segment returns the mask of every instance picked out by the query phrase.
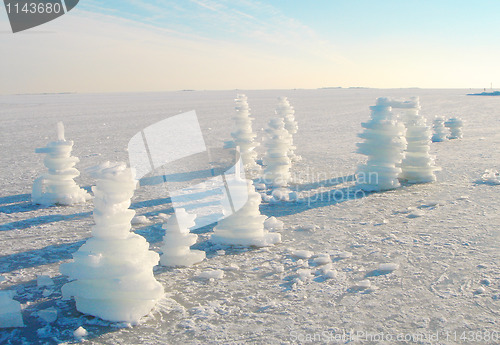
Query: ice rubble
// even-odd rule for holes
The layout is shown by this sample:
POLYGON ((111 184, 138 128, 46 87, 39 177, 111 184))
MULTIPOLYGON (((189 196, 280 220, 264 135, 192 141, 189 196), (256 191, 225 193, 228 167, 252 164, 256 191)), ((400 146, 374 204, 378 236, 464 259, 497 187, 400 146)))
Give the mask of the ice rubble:
POLYGON ((432 137, 432 142, 442 142, 447 140, 448 131, 446 127, 445 126, 445 121, 444 117, 440 116, 436 116, 433 122, 433 127, 434 133, 432 137))
POLYGON ((441 169, 435 166, 434 159, 429 153, 432 133, 426 122, 425 118, 419 114, 420 107, 418 98, 412 98, 410 102, 406 102, 412 106, 406 108, 403 114, 402 119, 406 129, 406 134, 407 146, 404 159, 402 161, 401 166, 402 172, 399 178, 409 183, 426 183, 436 181, 435 171, 441 169))
POLYGON ((281 241, 281 235, 278 233, 270 233, 265 230, 264 224, 266 217, 260 213, 259 206, 261 202, 261 195, 256 191, 251 180, 242 179, 237 168, 235 175, 226 175, 226 181, 231 191, 232 205, 242 205, 242 207, 234 211, 228 204, 224 209, 225 218, 219 221, 210 239, 214 243, 229 245, 254 246, 261 247, 273 245, 281 241))
POLYGON ((261 173, 261 167, 256 163, 257 153, 254 149, 260 144, 255 141, 256 133, 253 132, 252 127, 252 123, 253 119, 250 115, 250 109, 247 100, 247 96, 243 94, 238 94, 235 100, 236 104, 236 115, 232 118, 235 122, 236 131, 231 133, 233 140, 225 143, 226 148, 230 147, 232 148, 239 147, 246 172, 249 174, 249 177, 254 177, 261 173))
POLYGON ((463 131, 462 131, 464 123, 462 119, 454 117, 449 119, 445 122, 445 126, 449 128, 450 130, 450 134, 449 139, 462 139, 463 137, 463 131))
POLYGON ((302 157, 294 153, 295 147, 293 144, 293 135, 297 133, 298 129, 298 125, 294 115, 295 111, 288 101, 287 97, 281 96, 283 97, 278 97, 278 105, 275 111, 276 115, 284 120, 285 129, 289 132, 290 136, 290 144, 288 155, 292 162, 301 161, 302 157))
POLYGON ((394 189, 400 186, 398 178, 401 172, 400 164, 403 158, 407 143, 405 137, 406 129, 403 123, 398 122, 394 119, 391 106, 393 102, 386 98, 378 98, 375 106, 371 106, 371 120, 361 124, 365 130, 357 136, 366 140, 362 143, 358 143, 358 153, 368 156, 367 164, 358 167, 356 174, 356 186, 361 189, 367 191, 381 191, 394 189))
POLYGON ((268 137, 265 143, 266 149, 266 153, 263 160, 265 167, 263 175, 263 181, 266 185, 270 185, 274 188, 280 188, 288 186, 288 185, 291 180, 291 160, 288 155, 288 153, 293 147, 290 133, 285 128, 284 120, 280 118, 274 118, 270 120, 267 131, 268 137))
POLYGON ((189 228, 195 226, 195 221, 196 215, 192 215, 188 213, 182 208, 175 208, 175 214, 168 219, 167 223, 163 225, 163 229, 165 229, 165 234, 163 238, 163 243, 161 248, 163 252, 160 258, 160 264, 164 266, 169 266, 173 267, 178 266, 190 266, 204 260, 206 255, 204 251, 196 250, 191 250, 190 246, 196 243, 198 236, 195 234, 190 233, 189 228))
POLYGON ((35 153, 43 153, 47 154, 44 160, 44 164, 48 169, 47 173, 34 180, 32 191, 32 204, 51 205, 59 204, 64 205, 71 205, 77 203, 83 203, 90 199, 90 195, 76 184, 74 180, 81 173, 73 166, 80 161, 77 157, 71 156, 73 141, 69 140, 65 140, 63 123, 58 121, 57 128, 57 141, 50 142, 46 147, 36 149, 35 153))
POLYGON ((0 293, 0 328, 20 327, 24 327, 24 324, 21 312, 21 307, 19 302, 12 299, 14 292, 12 291, 2 290, 0 293))
POLYGON ((95 196, 95 208, 93 214, 96 225, 92 227, 92 237, 73 255, 74 261, 60 265, 60 272, 68 276, 72 281, 63 286, 62 291, 64 299, 74 297, 77 309, 83 313, 93 315, 109 321, 137 323, 141 317, 149 313, 163 294, 163 286, 153 277, 153 268, 159 261, 158 254, 149 250, 149 243, 141 236, 130 232, 132 219, 136 212, 129 209, 136 184, 132 171, 123 163, 113 163, 107 162, 92 169, 93 174, 97 179, 96 186, 92 188, 95 196))

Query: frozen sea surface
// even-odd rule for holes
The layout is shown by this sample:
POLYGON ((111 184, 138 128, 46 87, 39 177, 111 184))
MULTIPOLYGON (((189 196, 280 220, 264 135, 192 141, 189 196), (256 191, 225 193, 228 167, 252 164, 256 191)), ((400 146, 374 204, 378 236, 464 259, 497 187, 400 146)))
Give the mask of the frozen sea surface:
MULTIPOLYGON (((67 262, 90 234, 92 203, 67 207, 31 206, 29 194, 33 180, 44 171, 42 158, 33 151, 56 138, 55 123, 64 121, 67 139, 75 141, 73 155, 80 158, 78 184, 87 188, 96 182, 84 170, 105 160, 126 161, 128 140, 140 130, 167 117, 195 109, 208 147, 215 152, 230 138, 235 95, 244 91, 208 91, 124 94, 0 95, 0 152, 0 289, 16 291, 15 299, 22 303, 25 328, 0 329, 1 344, 77 342, 74 331, 81 326, 89 332, 84 338, 93 344, 193 344, 252 343, 270 344, 319 342, 365 344, 396 343, 375 337, 411 334, 418 344, 494 343, 500 332, 500 186, 482 183, 481 177, 486 169, 500 169, 500 97, 466 97, 467 90, 385 89, 328 89, 318 90, 245 91, 255 120, 254 126, 261 141, 264 126, 273 115, 278 96, 287 96, 295 108, 299 129, 293 140, 303 160, 294 166, 295 189, 310 198, 305 204, 261 205, 261 211, 284 222, 283 243, 264 249, 243 249, 214 246, 207 241, 213 226, 196 229, 200 239, 194 248, 207 251, 207 260, 197 266, 183 269, 156 268, 155 275, 168 293, 155 311, 135 327, 109 323, 78 313, 72 301, 61 301, 60 287, 68 280, 58 273, 60 263, 67 262), (406 186, 391 192, 352 196, 352 175, 364 157, 354 153, 361 122, 369 119, 369 106, 383 96, 407 98, 420 95, 422 113, 430 122, 436 115, 461 117, 465 120, 464 139, 432 144, 432 153, 441 169, 434 184, 406 186), (51 276, 54 285, 37 285, 37 276, 51 276), (307 250, 311 257, 293 255, 307 250), (44 317, 49 309, 52 317, 44 317)), ((173 210, 167 193, 152 173, 135 195, 131 204, 139 216, 145 216, 152 222, 134 224, 134 230, 148 239, 153 250, 159 250, 163 234, 161 223, 173 210)), ((182 186, 202 180, 211 167, 204 155, 198 159, 182 160, 164 169, 182 186)))

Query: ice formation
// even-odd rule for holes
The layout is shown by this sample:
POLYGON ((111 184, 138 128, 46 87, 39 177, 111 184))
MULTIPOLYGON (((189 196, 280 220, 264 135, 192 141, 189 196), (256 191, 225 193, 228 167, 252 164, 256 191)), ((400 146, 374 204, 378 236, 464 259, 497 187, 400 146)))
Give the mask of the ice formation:
POLYGON ((495 185, 500 185, 500 174, 497 170, 493 169, 486 169, 483 175, 482 176, 481 181, 486 184, 495 185))
POLYGON ((406 129, 403 123, 395 121, 392 111, 391 102, 388 98, 378 98, 375 106, 371 106, 371 120, 361 124, 365 131, 357 136, 366 140, 362 143, 358 143, 358 153, 368 156, 367 164, 358 167, 356 174, 356 186, 361 189, 367 191, 381 191, 394 189, 400 186, 398 178, 401 172, 400 164, 403 158, 407 143, 405 137, 406 129))
POLYGON ((253 132, 252 127, 252 123, 253 119, 250 115, 250 109, 247 100, 247 96, 243 94, 238 94, 235 100, 236 104, 236 115, 232 118, 235 121, 236 131, 231 133, 233 140, 225 143, 226 148, 230 147, 233 148, 239 147, 246 172, 249 174, 249 177, 254 177, 261 173, 261 167, 256 163, 257 153, 254 149, 260 144, 255 142, 256 133, 253 132))
POLYGON ((463 120, 459 118, 454 117, 449 119, 445 122, 445 126, 449 128, 450 130, 450 134, 449 139, 461 139, 463 138, 463 134, 462 130, 463 126, 463 120))
POLYGON ((399 178, 409 183, 426 183, 436 181, 435 171, 440 170, 434 163, 434 158, 429 154, 432 134, 431 129, 427 126, 425 118, 419 114, 420 107, 418 98, 413 98, 411 102, 406 102, 411 105, 405 109, 402 118, 406 128, 406 134, 407 146, 404 159, 402 161, 401 166, 402 172, 399 178))
POLYGON ((259 208, 261 201, 261 195, 256 191, 251 180, 242 179, 236 165, 236 171, 234 175, 226 175, 226 181, 231 193, 232 200, 231 205, 242 205, 242 207, 233 211, 233 206, 224 208, 224 212, 225 218, 219 221, 210 240, 214 243, 229 245, 254 246, 261 247, 273 245, 281 241, 281 235, 278 233, 270 233, 265 230, 264 223, 267 217, 261 214, 259 208))
POLYGON ((65 299, 74 297, 77 309, 83 313, 93 315, 109 321, 137 323, 141 317, 147 315, 163 295, 163 288, 153 275, 153 267, 159 262, 159 254, 149 250, 149 243, 141 236, 131 232, 131 220, 136 212, 129 209, 136 184, 132 171, 123 163, 113 163, 107 162, 92 169, 92 173, 97 179, 96 186, 92 188, 95 196, 95 208, 93 214, 95 224, 92 228, 92 237, 73 255, 74 261, 60 265, 60 272, 73 280, 62 287, 62 292, 65 299))
POLYGON ((444 117, 440 116, 438 116, 434 119, 433 123, 433 127, 434 133, 432 137, 432 142, 442 142, 447 140, 448 131, 446 127, 445 126, 445 121, 444 117))
POLYGON ((74 178, 80 175, 79 171, 73 166, 80 161, 77 157, 71 156, 73 141, 65 140, 63 123, 59 122, 57 125, 58 140, 51 142, 45 147, 36 149, 35 153, 43 153, 48 154, 44 160, 44 164, 48 169, 47 173, 35 179, 32 190, 32 204, 51 205, 59 204, 64 205, 71 205, 77 203, 83 203, 90 199, 90 195, 83 189, 82 189, 75 183, 74 178))
POLYGON ((298 129, 298 125, 294 115, 295 111, 288 101, 287 97, 278 97, 278 105, 276 109, 276 115, 284 120, 285 129, 289 132, 290 136, 290 142, 291 144, 288 153, 289 158, 294 162, 301 161, 302 157, 294 153, 295 148, 293 145, 293 135, 297 133, 298 129))
POLYGON ((175 208, 175 214, 171 216, 163 227, 166 231, 163 240, 162 248, 163 253, 160 258, 160 264, 164 266, 190 266, 204 260, 206 255, 204 251, 196 250, 191 250, 190 246, 196 243, 198 236, 195 234, 190 233, 189 228, 195 226, 195 221, 196 215, 191 215, 182 208, 175 208))
POLYGON ((286 187, 291 180, 291 160, 288 155, 289 151, 293 148, 292 141, 290 133, 286 130, 284 121, 280 118, 274 118, 269 121, 268 129, 266 129, 268 136, 267 140, 265 144, 266 149, 266 153, 263 160, 265 167, 263 175, 263 182, 275 188, 286 187))
POLYGON ((24 327, 24 324, 21 312, 21 307, 19 302, 12 299, 14 292, 4 290, 0 292, 0 328, 20 327, 24 327))

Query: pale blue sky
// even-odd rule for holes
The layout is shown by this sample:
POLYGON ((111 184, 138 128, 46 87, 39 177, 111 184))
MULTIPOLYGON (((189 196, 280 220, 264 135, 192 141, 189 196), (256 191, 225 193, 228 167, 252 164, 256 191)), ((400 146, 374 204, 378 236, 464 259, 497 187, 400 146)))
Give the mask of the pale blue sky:
POLYGON ((464 88, 480 88, 500 84, 500 70, 497 66, 500 59, 500 27, 497 17, 500 12, 500 0, 463 1, 459 0, 348 0, 287 1, 283 0, 254 1, 246 0, 106 0, 81 0, 79 5, 67 15, 27 32, 10 34, 5 11, 0 11, 0 43, 3 53, 0 58, 1 93, 48 92, 156 91, 186 89, 227 89, 310 88, 334 86, 464 88))

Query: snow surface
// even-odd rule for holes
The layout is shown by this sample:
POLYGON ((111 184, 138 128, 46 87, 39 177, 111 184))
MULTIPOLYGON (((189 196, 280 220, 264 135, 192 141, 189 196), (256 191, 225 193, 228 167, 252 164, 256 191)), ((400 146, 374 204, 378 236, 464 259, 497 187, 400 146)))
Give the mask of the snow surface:
MULTIPOLYGON (((207 260, 196 266, 183 269, 156 267, 155 278, 164 286, 167 296, 138 326, 106 322, 77 312, 73 301, 62 301, 60 289, 68 280, 59 274, 59 264, 68 261, 91 234, 93 202, 65 207, 46 207, 30 205, 31 185, 43 165, 34 150, 52 140, 55 124, 62 119, 66 126, 66 136, 76 142, 72 153, 80 158, 78 184, 88 189, 95 181, 84 169, 107 160, 126 161, 128 140, 140 130, 168 116, 196 109, 208 147, 221 147, 231 136, 235 91, 110 94, 13 95, 0 97, 0 119, 2 128, 17 128, 2 133, 0 164, 0 273, 5 279, 0 285, 1 290, 15 290, 14 299, 21 302, 25 328, 0 329, 0 344, 78 342, 73 332, 81 327, 89 332, 85 337, 92 344, 192 344, 250 343, 269 344, 300 343, 298 336, 348 331, 427 334, 439 332, 440 344, 475 343, 470 341, 447 341, 444 332, 498 331, 500 306, 499 185, 479 183, 486 169, 500 170, 500 97, 466 97, 469 90, 373 89, 326 89, 312 90, 246 91, 255 119, 254 128, 264 128, 272 115, 278 96, 286 95, 294 106, 300 130, 294 137, 294 144, 303 160, 295 164, 293 170, 299 183, 290 187, 309 198, 303 204, 283 203, 261 206, 262 213, 283 221, 282 244, 259 249, 227 247, 208 242, 213 225, 197 229, 199 240, 194 248, 207 252, 207 260), (366 158, 354 152, 361 123, 370 118, 369 108, 377 97, 407 98, 419 95, 422 108, 420 113, 430 121, 437 115, 465 119, 463 139, 431 144, 431 153, 442 170, 436 173, 437 183, 406 186, 389 192, 353 195, 353 172, 366 158), (318 266, 314 257, 303 259, 292 257, 289 248, 330 255, 332 263, 318 266), (37 313, 52 307, 58 311, 58 318, 48 325, 37 313), (37 287, 37 278, 40 274, 52 276, 54 287, 37 287), (202 273, 222 269, 223 279, 198 279, 202 273), (397 263, 399 268, 391 272, 379 272, 380 264, 397 263), (413 219, 407 216, 417 210, 422 215, 413 219), (365 279, 370 282, 369 288, 361 289, 365 279)), ((144 178, 132 201, 132 208, 153 222, 133 229, 151 243, 151 250, 160 251, 163 217, 173 213, 169 199, 153 174, 144 178)), ((166 171, 180 189, 206 179, 208 161, 203 155, 194 160, 174 162, 166 171)), ((217 175, 227 167, 215 167, 217 175)), ((264 136, 260 129, 257 140, 264 136)))

